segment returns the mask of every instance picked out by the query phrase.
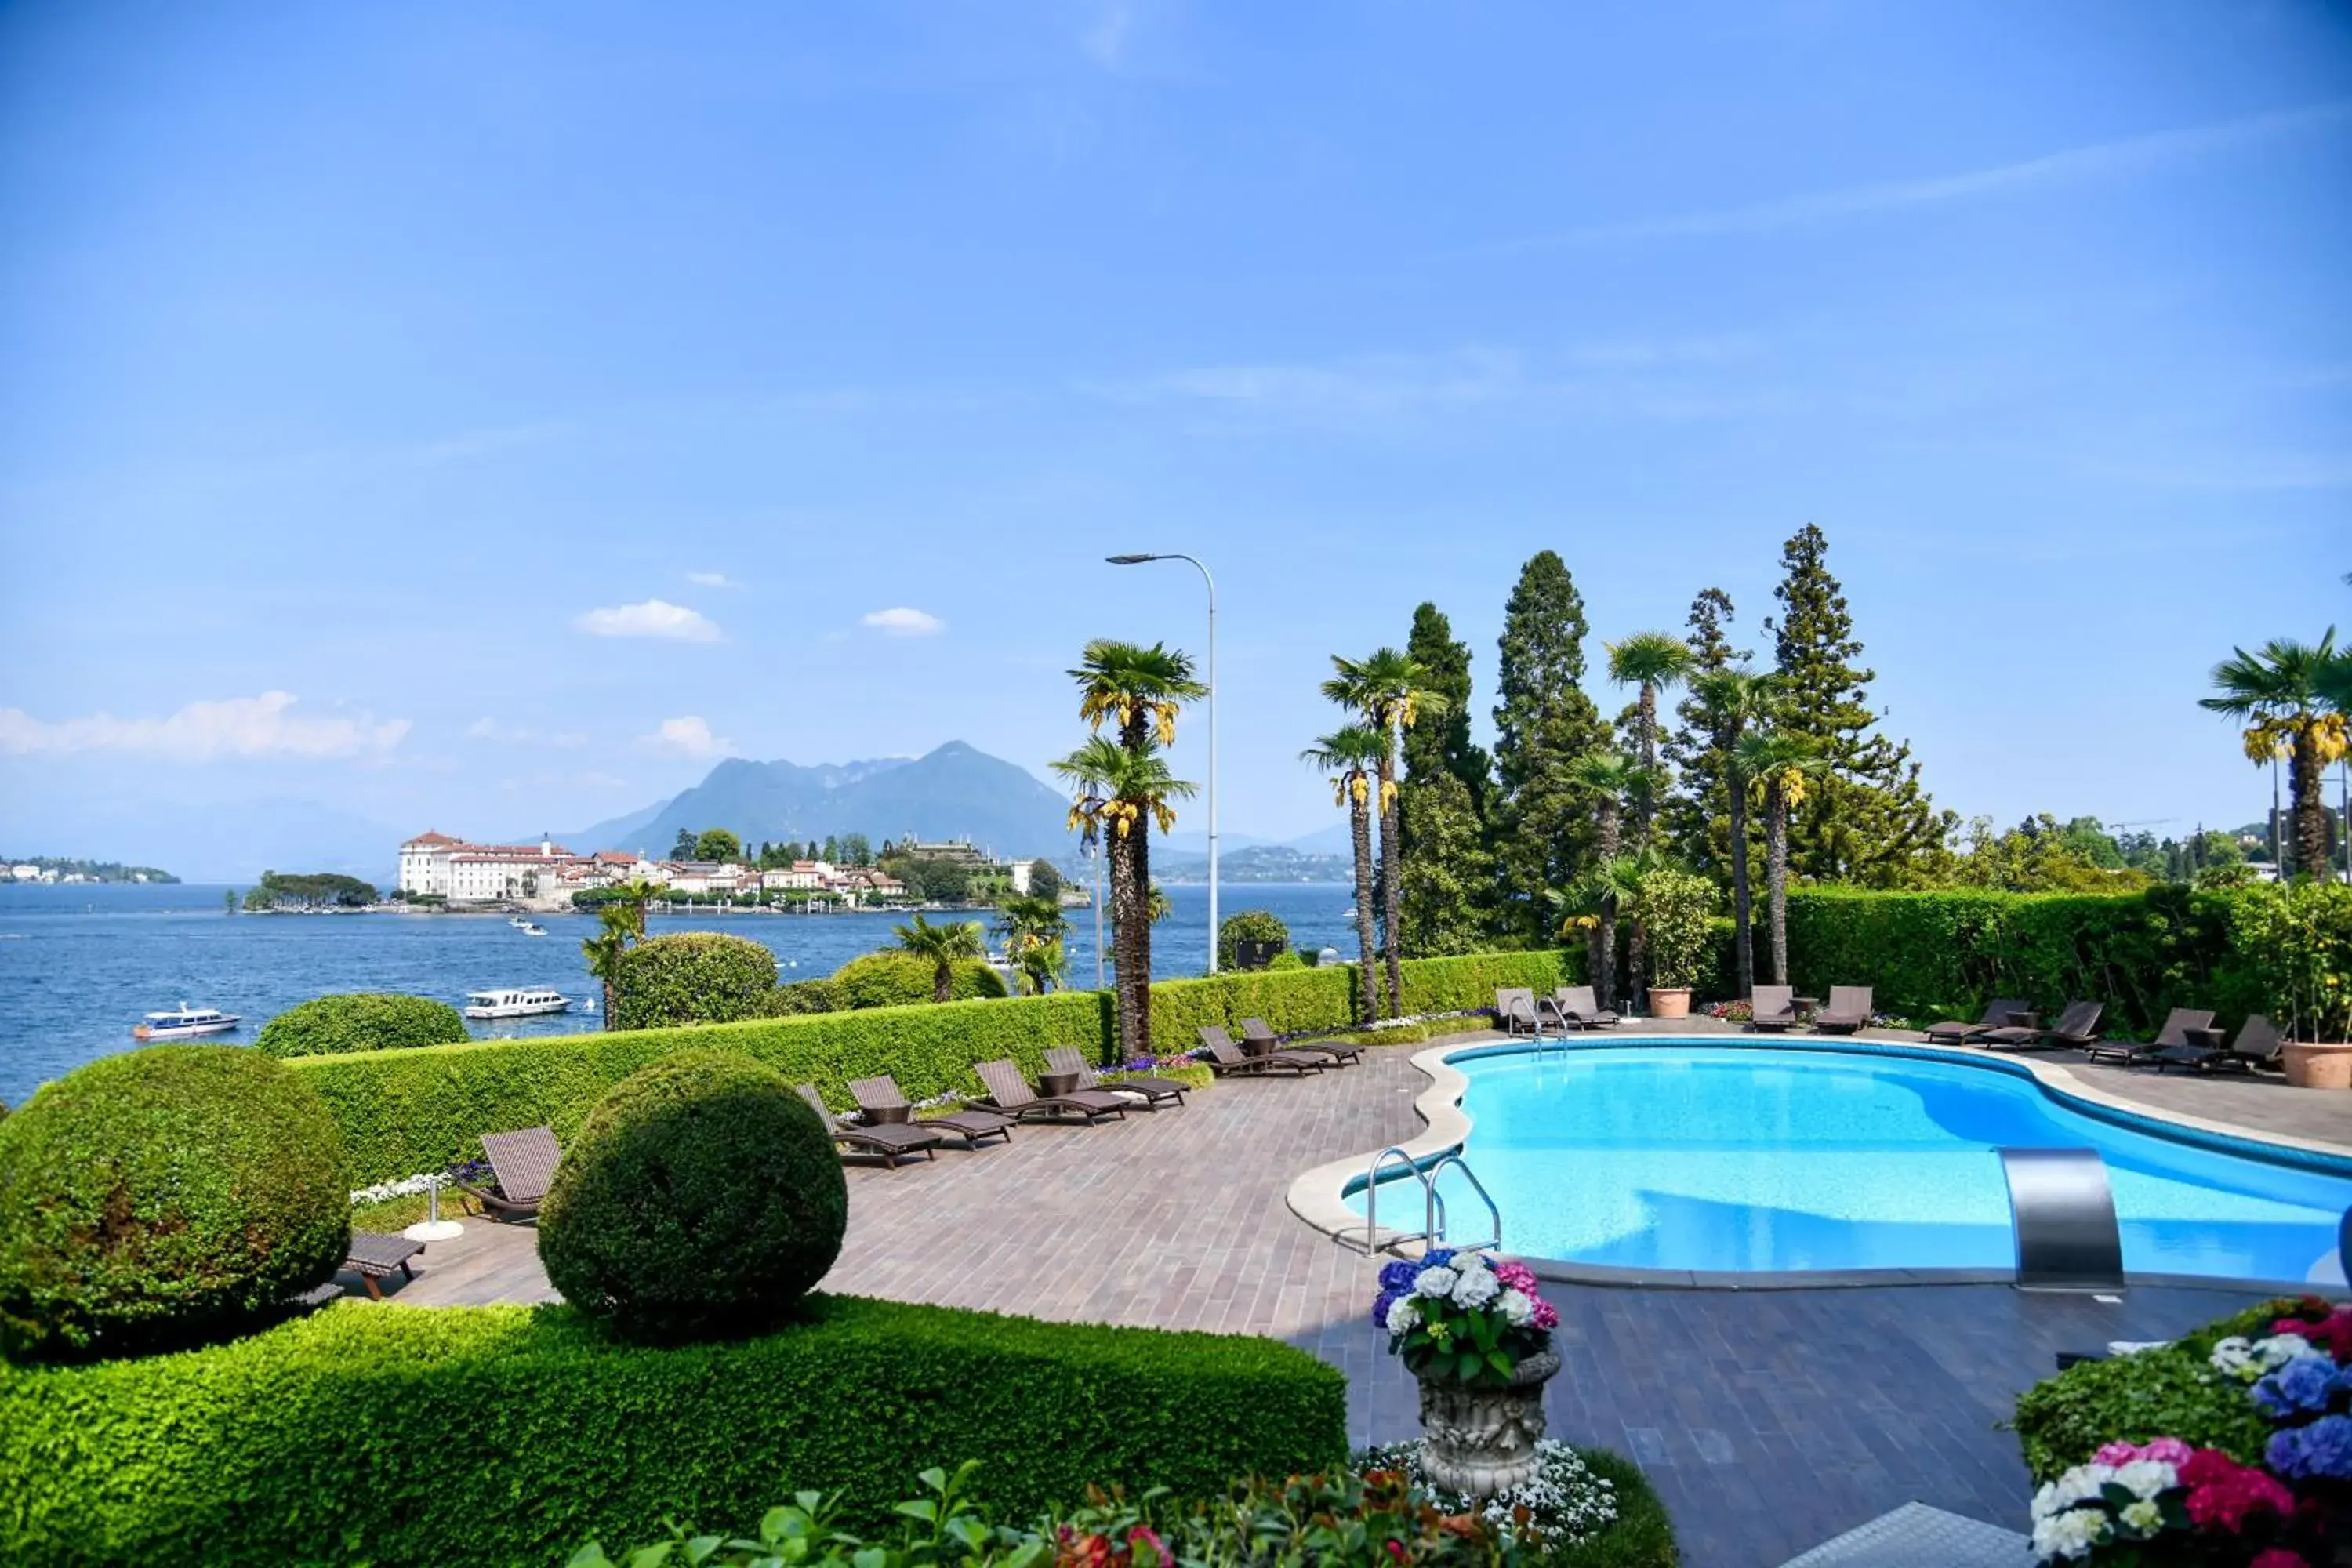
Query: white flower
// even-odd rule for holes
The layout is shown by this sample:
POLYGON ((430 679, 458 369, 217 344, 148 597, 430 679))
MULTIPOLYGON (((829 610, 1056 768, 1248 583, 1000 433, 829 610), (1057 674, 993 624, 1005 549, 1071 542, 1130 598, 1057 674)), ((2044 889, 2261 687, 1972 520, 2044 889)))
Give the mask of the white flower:
POLYGON ((2309 1342, 2301 1336, 2291 1334, 2280 1334, 2255 1342, 2252 1348, 2256 1361, 2264 1373, 2273 1371, 2292 1361, 2316 1354, 2309 1342))
POLYGON ((1433 1299, 1445 1299, 1454 1289, 1460 1275, 1454 1269, 1442 1265, 1423 1269, 1414 1279, 1413 1290, 1415 1294, 1433 1299))
POLYGON ((2154 1535, 2163 1525, 2163 1513, 2160 1506, 2152 1500, 2144 1499, 2129 1504, 2120 1510, 2120 1518, 2124 1523, 2143 1535, 2154 1535))
POLYGON ((1533 1300, 1518 1289, 1508 1289, 1502 1292, 1495 1304, 1508 1323, 1515 1327, 1524 1327, 1531 1321, 1534 1310, 1533 1300))
POLYGON ((2099 1498, 2105 1486, 2115 1478, 2116 1472, 2113 1467, 2093 1462, 2071 1468, 2053 1484, 2051 1512, 2072 1509, 2074 1504, 2099 1498))
POLYGON ((2216 1342, 2209 1357, 2210 1364, 2218 1371, 2233 1377, 2243 1377, 2245 1369, 2252 1365, 2253 1358, 2250 1341, 2242 1336, 2229 1336, 2216 1342))
POLYGON ((1420 1316, 1411 1296, 1401 1296, 1390 1305, 1386 1320, 1386 1327, 1391 1335, 1403 1335, 1420 1321, 1420 1316))
POLYGON ((2073 1509, 2041 1521, 2034 1528, 2032 1545, 2034 1551, 2045 1560, 2083 1558, 2112 1531, 2105 1514, 2095 1509, 2073 1509))
POLYGON ((1491 1270, 1484 1268, 1473 1268, 1462 1271, 1450 1294, 1454 1305, 1467 1310, 1476 1310, 1494 1300, 1501 1288, 1491 1270))
POLYGON ((2178 1476, 2174 1466, 2158 1461, 2141 1458, 2116 1468, 2113 1479, 2142 1500, 2151 1499, 2177 1483, 2178 1476))

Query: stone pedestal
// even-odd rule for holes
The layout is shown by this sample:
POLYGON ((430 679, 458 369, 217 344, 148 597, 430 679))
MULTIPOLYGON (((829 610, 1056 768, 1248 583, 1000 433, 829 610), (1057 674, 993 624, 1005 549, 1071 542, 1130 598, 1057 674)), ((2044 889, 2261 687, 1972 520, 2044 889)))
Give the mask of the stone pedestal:
POLYGON ((1470 1388, 1454 1382, 1420 1381, 1420 1409, 1424 1436, 1423 1466, 1430 1480, 1443 1489, 1477 1498, 1490 1497, 1532 1479, 1538 1466, 1535 1445, 1545 1434, 1544 1386, 1562 1364, 1556 1352, 1547 1350, 1519 1362, 1507 1386, 1470 1388))

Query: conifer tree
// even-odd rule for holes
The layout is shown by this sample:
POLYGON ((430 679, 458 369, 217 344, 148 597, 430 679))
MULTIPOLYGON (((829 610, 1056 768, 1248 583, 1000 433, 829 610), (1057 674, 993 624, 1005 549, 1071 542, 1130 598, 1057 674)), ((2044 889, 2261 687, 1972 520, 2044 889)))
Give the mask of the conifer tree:
POLYGON ((1470 730, 1471 657, 1468 646, 1454 637, 1448 617, 1433 603, 1424 602, 1416 608, 1404 650, 1427 670, 1429 687, 1448 700, 1447 711, 1408 731, 1402 750, 1408 781, 1425 778, 1440 767, 1460 780, 1471 798, 1474 810, 1483 812, 1491 780, 1491 761, 1486 752, 1472 742, 1470 730))
POLYGON ((1591 858, 1594 830, 1590 801, 1572 777, 1577 759, 1604 745, 1607 733, 1594 702, 1580 684, 1586 669, 1584 642, 1588 630, 1583 604, 1566 564, 1557 553, 1544 550, 1527 562, 1508 600, 1499 646, 1496 798, 1489 813, 1506 914, 1510 926, 1531 939, 1545 934, 1544 891, 1571 886, 1591 858))
POLYGON ((1733 647, 1730 627, 1737 616, 1732 599, 1723 590, 1709 586, 1695 597, 1686 623, 1693 658, 1689 690, 1676 708, 1677 727, 1664 739, 1662 753, 1677 776, 1678 789, 1662 806, 1661 818, 1668 842, 1681 859, 1722 885, 1728 885, 1729 797, 1727 757, 1710 706, 1701 695, 1708 674, 1748 663, 1754 651, 1733 647))
POLYGON ((1427 671, 1427 687, 1445 700, 1446 708, 1406 731, 1402 748, 1405 774, 1398 788, 1402 844, 1401 929, 1403 950, 1411 956, 1432 956, 1474 951, 1492 917, 1492 865, 1483 809, 1491 783, 1489 757, 1469 738, 1468 706, 1472 690, 1469 648, 1453 637, 1448 618, 1432 603, 1423 603, 1415 612, 1405 651, 1427 671))
POLYGON ((1950 857, 1946 844, 1958 824, 1957 814, 1935 810, 1906 745, 1876 731, 1877 717, 1865 700, 1875 672, 1854 663, 1863 652, 1841 584, 1825 565, 1827 541, 1822 530, 1810 522, 1783 545, 1784 579, 1774 590, 1782 608, 1773 626, 1785 707, 1779 728, 1810 741, 1828 770, 1791 816, 1788 853, 1791 871, 1809 879, 1887 887, 1913 886, 1937 876, 1950 857))

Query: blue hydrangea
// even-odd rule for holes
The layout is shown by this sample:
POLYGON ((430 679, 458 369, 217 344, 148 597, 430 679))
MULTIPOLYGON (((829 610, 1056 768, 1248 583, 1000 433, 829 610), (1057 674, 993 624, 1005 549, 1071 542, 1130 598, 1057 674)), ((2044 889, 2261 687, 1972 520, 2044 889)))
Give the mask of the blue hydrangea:
POLYGON ((1419 1271, 1420 1265, 1406 1260, 1395 1260, 1388 1263, 1379 1271, 1378 1282, 1383 1292, 1400 1292, 1411 1289, 1414 1278, 1419 1271))
POLYGON ((1422 1261, 1421 1268, 1442 1267, 1450 1267, 1455 1254, 1454 1249, 1441 1247, 1432 1249, 1426 1254, 1422 1261))
POLYGON ((2251 1393, 2255 1404, 2267 1415, 2277 1419, 2302 1413, 2324 1412, 2339 1384, 2337 1370, 2328 1358, 2317 1355, 2298 1357, 2257 1382, 2251 1393))
MULTIPOLYGON (((1382 1289, 1377 1298, 1370 1313, 1370 1320, 1374 1325, 1385 1329, 1389 1312, 1394 1302, 1406 1293, 1404 1289, 1391 1288, 1382 1289)), ((1387 1285, 1390 1269, 1402 1267, 1408 1268, 1408 1287, 1410 1282, 1410 1266, 1393 1264, 1382 1270, 1382 1284, 1387 1285)))
POLYGON ((2264 1456, 2271 1468, 2281 1475, 2297 1479, 2314 1477, 2352 1480, 2352 1415, 2329 1415, 2303 1427, 2282 1429, 2272 1436, 2264 1456))

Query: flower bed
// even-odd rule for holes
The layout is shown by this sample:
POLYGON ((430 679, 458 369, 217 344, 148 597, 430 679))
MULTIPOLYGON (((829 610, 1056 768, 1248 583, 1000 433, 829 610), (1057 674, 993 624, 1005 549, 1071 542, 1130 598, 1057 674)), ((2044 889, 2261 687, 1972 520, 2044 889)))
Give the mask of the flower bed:
POLYGON ((1536 1278, 1523 1263, 1496 1262, 1483 1254, 1434 1247, 1417 1262, 1395 1260, 1381 1268, 1372 1318, 1390 1336, 1389 1349, 1418 1377, 1485 1387, 1505 1386, 1518 1363, 1549 1348, 1550 1331, 1558 1326, 1558 1311, 1538 1293, 1536 1278))

